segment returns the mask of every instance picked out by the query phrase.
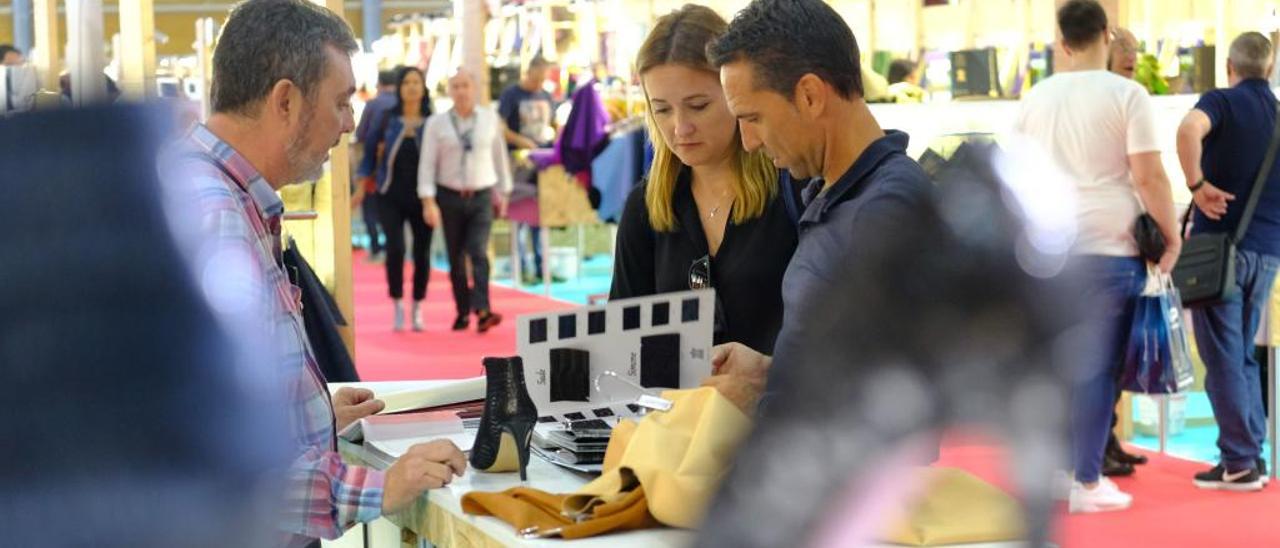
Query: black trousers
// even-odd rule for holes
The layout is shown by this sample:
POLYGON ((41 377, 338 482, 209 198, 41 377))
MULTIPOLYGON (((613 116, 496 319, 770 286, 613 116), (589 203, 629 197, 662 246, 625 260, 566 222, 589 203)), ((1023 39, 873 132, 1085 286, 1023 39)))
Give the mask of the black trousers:
POLYGON ((465 194, 443 187, 438 187, 437 202, 440 209, 450 267, 450 277, 457 314, 463 316, 473 312, 481 313, 490 311, 489 292, 489 266, 487 246, 493 221, 492 193, 489 189, 465 194), (472 285, 468 285, 465 261, 468 257, 471 261, 472 271, 472 285))
POLYGON ((412 233, 412 259, 414 264, 413 281, 413 299, 417 301, 425 299, 429 274, 429 248, 432 237, 432 231, 423 218, 423 208, 420 201, 399 199, 389 195, 381 195, 378 201, 381 220, 386 239, 385 250, 385 269, 391 298, 398 300, 403 297, 404 260, 406 248, 405 242, 404 223, 408 223, 412 233))
POLYGON ((383 247, 380 226, 379 227, 381 213, 379 206, 381 196, 376 191, 365 195, 361 205, 362 215, 366 231, 370 241, 369 250, 370 254, 377 254, 381 253, 383 247))

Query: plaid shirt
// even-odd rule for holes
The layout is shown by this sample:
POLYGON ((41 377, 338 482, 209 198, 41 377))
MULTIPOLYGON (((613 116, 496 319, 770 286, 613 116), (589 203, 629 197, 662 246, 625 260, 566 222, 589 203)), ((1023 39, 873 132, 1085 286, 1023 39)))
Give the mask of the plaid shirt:
POLYGON ((381 514, 384 473, 374 469, 344 464, 336 450, 335 417, 328 391, 307 338, 301 312, 300 290, 291 283, 283 267, 281 249, 281 221, 285 206, 274 190, 244 157, 202 125, 197 125, 179 149, 178 162, 183 184, 193 184, 203 232, 215 241, 216 255, 238 257, 253 264, 254 279, 233 282, 247 285, 247 293, 267 301, 269 342, 274 347, 289 396, 288 414, 298 455, 289 469, 280 528, 290 535, 287 545, 305 545, 313 538, 335 539, 354 523, 371 521, 381 514))

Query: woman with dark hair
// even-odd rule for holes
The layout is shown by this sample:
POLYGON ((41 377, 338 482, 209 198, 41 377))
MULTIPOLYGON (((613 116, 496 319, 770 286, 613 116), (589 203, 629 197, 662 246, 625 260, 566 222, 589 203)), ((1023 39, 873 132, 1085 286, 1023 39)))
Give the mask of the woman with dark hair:
POLYGON ((366 140, 364 157, 358 173, 363 178, 373 180, 362 186, 375 189, 379 196, 379 216, 386 236, 385 263, 389 292, 394 304, 394 331, 403 331, 405 321, 403 298, 403 265, 405 250, 404 224, 408 222, 413 238, 412 256, 414 264, 413 284, 412 327, 413 331, 424 331, 421 302, 425 299, 429 272, 429 248, 433 229, 424 222, 422 204, 417 195, 421 135, 424 123, 433 111, 422 71, 414 67, 401 68, 397 81, 397 104, 382 118, 381 127, 366 140))
POLYGON ((724 33, 727 23, 709 7, 688 5, 659 19, 637 55, 636 65, 648 102, 648 122, 655 153, 648 179, 630 194, 620 222, 611 298, 624 298, 710 287, 717 289, 715 343, 736 342, 770 353, 782 322, 781 280, 797 244, 796 222, 800 200, 794 184, 780 185, 779 172, 762 152, 745 152, 737 122, 728 107, 717 70, 711 66, 705 53, 708 42, 724 33))

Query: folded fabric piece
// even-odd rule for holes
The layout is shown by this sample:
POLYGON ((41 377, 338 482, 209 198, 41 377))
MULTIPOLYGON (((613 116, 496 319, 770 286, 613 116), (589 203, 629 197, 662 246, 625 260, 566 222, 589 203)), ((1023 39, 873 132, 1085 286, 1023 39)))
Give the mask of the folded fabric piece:
POLYGON ((526 487, 515 487, 499 493, 472 492, 465 495, 461 502, 463 511, 469 514, 494 516, 511 525, 518 531, 535 533, 539 536, 557 536, 567 539, 576 539, 623 531, 656 527, 660 525, 648 511, 644 490, 640 487, 605 498, 601 497, 591 509, 587 520, 561 513, 567 495, 557 495, 526 487))
POLYGON ((564 511, 570 514, 582 513, 625 492, 643 487, 647 494, 649 510, 659 522, 673 527, 695 528, 700 524, 706 508, 728 470, 738 445, 750 430, 751 420, 714 388, 664 391, 662 397, 674 403, 670 411, 650 413, 641 420, 628 439, 613 437, 606 452, 606 472, 565 500, 564 511), (615 440, 626 443, 617 468, 608 468, 610 453, 616 452, 615 440))
POLYGON ((630 441, 638 426, 636 421, 628 419, 623 419, 613 428, 602 465, 602 472, 607 474, 619 468, 623 456, 630 441))
POLYGON ((927 486, 922 498, 914 502, 906 518, 895 524, 881 539, 886 542, 916 546, 925 546, 1012 541, 1025 539, 1020 507, 1011 495, 963 470, 939 467, 925 469, 927 486))
POLYGON ((469 514, 494 516, 512 525, 519 531, 571 539, 664 525, 686 528, 697 527, 713 494, 726 474, 735 450, 750 428, 750 419, 712 387, 698 389, 665 391, 661 396, 673 403, 671 411, 650 413, 639 422, 623 421, 615 428, 606 452, 603 475, 571 495, 558 495, 520 486, 500 493, 471 492, 462 497, 462 510, 469 514))

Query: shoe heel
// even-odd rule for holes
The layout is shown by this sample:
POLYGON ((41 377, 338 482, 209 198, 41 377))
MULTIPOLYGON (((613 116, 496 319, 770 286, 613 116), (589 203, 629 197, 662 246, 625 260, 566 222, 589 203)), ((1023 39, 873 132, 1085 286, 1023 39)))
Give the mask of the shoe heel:
POLYGON ((527 466, 529 461, 530 447, 534 424, 533 422, 520 421, 505 424, 502 428, 507 433, 509 433, 514 443, 518 459, 518 470, 522 482, 527 481, 527 466))

